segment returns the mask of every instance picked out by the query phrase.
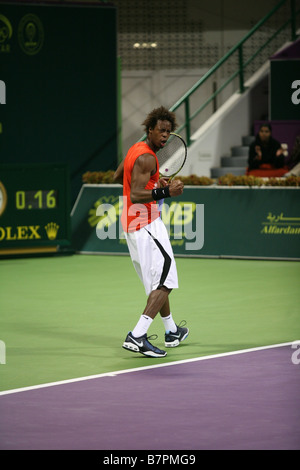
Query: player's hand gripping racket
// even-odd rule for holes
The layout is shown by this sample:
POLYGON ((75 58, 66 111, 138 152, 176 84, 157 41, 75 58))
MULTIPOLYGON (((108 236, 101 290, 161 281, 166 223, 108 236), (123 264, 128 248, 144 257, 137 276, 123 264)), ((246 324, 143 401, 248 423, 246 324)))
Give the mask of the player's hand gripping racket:
POLYGON ((183 167, 186 161, 187 157, 187 147, 185 142, 182 137, 175 133, 170 133, 170 136, 164 147, 160 149, 157 153, 157 159, 158 157, 160 176, 167 178, 171 181, 179 172, 183 167))

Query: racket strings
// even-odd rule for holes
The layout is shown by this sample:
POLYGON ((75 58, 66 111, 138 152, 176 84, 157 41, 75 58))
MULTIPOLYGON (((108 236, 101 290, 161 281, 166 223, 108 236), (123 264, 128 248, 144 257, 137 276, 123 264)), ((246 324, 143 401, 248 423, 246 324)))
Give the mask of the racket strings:
POLYGON ((179 137, 175 136, 171 136, 166 145, 157 153, 157 157, 159 162, 160 170, 160 174, 163 176, 171 176, 175 174, 180 170, 183 165, 185 161, 186 155, 186 147, 183 141, 179 137))

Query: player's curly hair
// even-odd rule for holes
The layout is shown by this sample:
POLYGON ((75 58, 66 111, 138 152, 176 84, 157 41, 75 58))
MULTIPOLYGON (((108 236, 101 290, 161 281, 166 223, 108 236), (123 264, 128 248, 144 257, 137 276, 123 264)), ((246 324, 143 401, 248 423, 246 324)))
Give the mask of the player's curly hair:
POLYGON ((175 113, 172 112, 163 106, 161 106, 161 107, 153 109, 148 115, 142 124, 144 127, 147 134, 147 136, 150 128, 152 128, 153 129, 157 123, 158 120, 162 120, 162 121, 166 120, 170 122, 171 124, 171 130, 172 132, 176 129, 178 125, 176 121, 176 118, 175 113))

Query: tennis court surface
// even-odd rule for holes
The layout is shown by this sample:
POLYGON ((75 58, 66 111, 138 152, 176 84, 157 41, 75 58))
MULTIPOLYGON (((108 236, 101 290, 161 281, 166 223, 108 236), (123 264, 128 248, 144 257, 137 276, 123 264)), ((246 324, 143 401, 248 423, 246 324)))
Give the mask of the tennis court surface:
POLYGON ((1 449, 85 449, 154 450, 273 449, 300 449, 300 409, 299 402, 300 370, 291 360, 291 345, 281 345, 268 348, 172 364, 115 374, 8 394, 1 397, 1 449))
MULTIPOLYGON (((128 257, 76 256, 62 258, 10 260, 1 261, 1 340, 6 344, 6 362, 0 365, 1 388, 0 403, 0 449, 162 450, 259 449, 300 449, 300 347, 296 341, 300 339, 299 323, 299 263, 262 261, 177 259, 181 286, 170 296, 174 318, 188 321, 190 335, 182 345, 169 351, 164 359, 148 359, 123 350, 121 346, 126 333, 135 321, 145 301, 145 295, 128 257)), ((162 321, 157 317, 150 332, 159 334, 158 346, 163 347, 162 321)))

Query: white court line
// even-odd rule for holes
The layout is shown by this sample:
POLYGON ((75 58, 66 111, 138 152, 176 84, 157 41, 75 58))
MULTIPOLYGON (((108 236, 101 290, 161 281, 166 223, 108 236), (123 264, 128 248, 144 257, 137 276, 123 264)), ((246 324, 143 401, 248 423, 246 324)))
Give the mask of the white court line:
POLYGON ((0 392, 0 396, 5 395, 34 390, 60 385, 78 382, 88 380, 104 377, 114 377, 122 374, 152 369, 193 362, 224 357, 258 351, 268 349, 289 346, 300 341, 293 340, 295 341, 290 342, 271 345, 259 347, 240 350, 206 356, 205 356, 166 363, 135 368, 105 373, 70 379, 54 382, 42 384, 20 388, 15 389, 7 390, 0 392))

